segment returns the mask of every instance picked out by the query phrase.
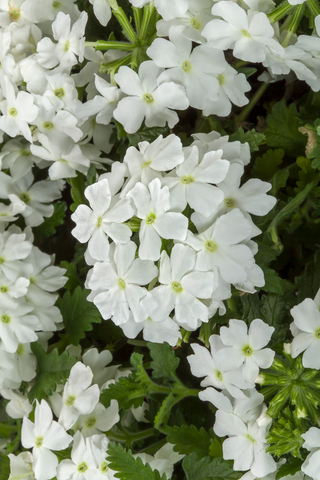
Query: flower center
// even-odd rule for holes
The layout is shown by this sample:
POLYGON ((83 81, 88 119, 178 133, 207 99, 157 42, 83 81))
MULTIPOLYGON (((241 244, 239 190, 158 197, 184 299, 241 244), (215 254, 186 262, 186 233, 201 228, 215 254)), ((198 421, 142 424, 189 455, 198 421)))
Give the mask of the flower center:
POLYGON ((207 240, 205 243, 205 248, 212 253, 217 249, 217 244, 211 240, 207 240))
POLYGON ((92 428, 94 427, 96 423, 96 419, 94 418, 89 418, 86 423, 87 424, 85 424, 87 428, 92 428))
POLYGON ((81 473, 85 472, 88 468, 87 464, 84 462, 82 462, 82 463, 78 465, 77 470, 80 474, 81 473))
POLYGON ((197 18, 193 17, 191 20, 191 26, 197 30, 199 30, 201 26, 201 24, 197 18))
POLYGON ((118 285, 121 289, 125 290, 126 286, 126 282, 122 279, 120 278, 118 281, 118 285))
POLYGON ((56 9, 60 7, 61 3, 61 2, 55 0, 54 2, 53 0, 53 6, 52 4, 53 8, 55 8, 56 9))
POLYGON ((31 155, 31 152, 29 150, 25 150, 21 149, 19 152, 20 155, 22 156, 26 156, 26 157, 31 155))
POLYGON ((6 260, 2 257, 0 257, 0 264, 3 264, 5 261, 6 260))
POLYGON ((184 184, 189 184, 193 182, 194 180, 194 178, 193 177, 189 175, 190 176, 185 176, 181 178, 181 182, 184 184))
POLYGON ((28 203, 30 201, 30 197, 27 192, 23 192, 22 194, 21 192, 20 198, 24 203, 28 203))
POLYGON ((223 374, 218 370, 216 370, 215 374, 217 379, 222 382, 223 380, 223 374))
POLYGON ((99 217, 97 220, 97 226, 98 228, 101 227, 103 219, 101 218, 103 217, 99 217))
POLYGON ((0 289, 1 294, 2 293, 6 293, 8 291, 8 287, 4 286, 1 286, 0 289))
POLYGON ((156 215, 154 213, 150 213, 146 218, 146 224, 149 225, 153 224, 156 218, 156 215))
POLYGON ((192 65, 191 65, 190 61, 187 60, 182 63, 182 68, 185 73, 187 73, 192 69, 192 65))
POLYGON ((144 101, 149 104, 153 103, 154 101, 154 99, 152 95, 148 93, 145 93, 143 96, 144 101))
POLYGON ((150 160, 145 162, 143 163, 145 164, 142 164, 141 168, 145 168, 149 167, 152 162, 152 160, 150 160))
POLYGON ((315 337, 318 339, 320 339, 320 329, 318 329, 315 333, 315 337))
POLYGON ((8 112, 10 116, 14 117, 16 116, 18 112, 17 112, 16 108, 12 107, 13 108, 10 108, 8 112))
POLYGON ((224 76, 220 74, 220 75, 217 76, 217 79, 220 85, 222 86, 225 82, 225 78, 224 76))
POLYGON ((9 13, 11 22, 16 22, 19 18, 21 16, 20 11, 20 9, 12 7, 12 8, 9 9, 9 13))
POLYGON ((64 47, 64 51, 67 52, 69 50, 70 46, 70 42, 68 39, 65 43, 64 47))
POLYGON ((1 316, 1 321, 6 324, 9 324, 10 322, 10 317, 8 315, 4 314, 1 316))
POLYGON ((61 158, 59 159, 58 160, 58 161, 64 163, 68 163, 68 161, 62 158, 61 158))
POLYGON ((54 128, 54 126, 52 122, 48 121, 49 122, 44 122, 42 126, 43 126, 44 129, 49 130, 54 128))
POLYGON ((184 290, 183 289, 180 283, 175 281, 174 282, 173 281, 171 285, 172 289, 176 292, 174 293, 180 293, 184 290))
POLYGON ((35 448, 36 446, 38 448, 42 446, 43 442, 43 437, 37 437, 36 441, 35 442, 35 448))
POLYGON ((241 30, 241 32, 243 35, 244 36, 248 38, 251 38, 251 36, 249 32, 245 30, 241 30))
POLYGON ((55 90, 54 89, 54 93, 58 98, 62 98, 65 94, 64 90, 63 88, 59 88, 55 90))
POLYGON ((70 406, 72 406, 74 403, 76 399, 74 396, 70 395, 67 399, 65 403, 65 405, 70 406))
POLYGON ((103 462, 100 466, 100 471, 103 473, 107 473, 109 468, 108 465, 108 463, 107 462, 103 462))
POLYGON ((250 356, 251 356, 253 352, 252 348, 248 345, 244 347, 243 346, 243 351, 244 355, 249 357, 250 356))
POLYGON ((24 352, 24 346, 22 344, 18 344, 17 350, 16 351, 17 355, 22 355, 24 352))
POLYGON ((227 208, 233 208, 235 205, 235 203, 233 199, 231 198, 226 198, 224 201, 225 204, 227 208))
POLYGON ((257 442, 256 441, 250 434, 247 434, 247 438, 253 443, 257 442))

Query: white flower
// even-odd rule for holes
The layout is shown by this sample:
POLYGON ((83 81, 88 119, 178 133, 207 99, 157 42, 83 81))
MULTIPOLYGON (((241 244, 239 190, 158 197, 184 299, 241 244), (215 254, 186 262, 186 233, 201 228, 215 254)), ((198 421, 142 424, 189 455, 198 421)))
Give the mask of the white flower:
POLYGON ((52 412, 48 404, 43 399, 39 405, 38 401, 35 411, 35 423, 31 422, 27 417, 24 417, 22 426, 21 437, 21 441, 24 448, 33 448, 33 468, 36 480, 46 480, 50 479, 56 475, 56 469, 58 465, 58 460, 55 454, 50 450, 62 450, 68 447, 73 438, 66 433, 63 427, 53 420, 52 412))
POLYGON ((109 0, 89 0, 90 2, 93 6, 93 10, 96 17, 103 26, 106 26, 109 21, 111 18, 112 14, 111 9, 109 4, 109 0))
POLYGON ((307 432, 301 435, 305 441, 303 447, 311 452, 307 457, 304 463, 302 464, 301 469, 303 473, 309 476, 314 480, 319 480, 320 478, 319 462, 320 458, 320 429, 315 427, 311 427, 307 432))
POLYGON ((165 239, 184 240, 187 233, 188 221, 186 217, 180 213, 168 212, 170 209, 170 195, 168 186, 161 188, 161 181, 156 177, 147 187, 140 182, 127 194, 132 198, 136 208, 138 218, 142 219, 139 234, 140 241, 139 252, 139 258, 147 260, 158 260, 160 256, 161 242, 161 237, 165 239))
POLYGON ((77 421, 76 426, 77 429, 80 430, 84 438, 91 437, 92 435, 99 434, 102 432, 106 432, 112 428, 120 419, 118 411, 119 411, 118 404, 117 400, 111 400, 110 406, 106 409, 101 403, 98 403, 91 413, 86 415, 81 415, 77 421))
POLYGON ((99 400, 100 393, 98 385, 94 385, 90 387, 92 381, 93 375, 90 368, 85 366, 80 362, 78 362, 71 368, 70 375, 65 385, 62 398, 62 406, 59 417, 59 422, 67 431, 75 423, 80 415, 85 415, 92 412, 99 400))
POLYGON ((77 225, 72 231, 73 236, 77 238, 82 243, 89 241, 88 248, 90 255, 94 258, 101 261, 108 260, 109 256, 109 245, 108 236, 115 242, 124 244, 128 242, 132 233, 129 227, 121 223, 131 218, 134 214, 129 197, 116 202, 112 202, 112 198, 107 177, 87 187, 85 191, 85 196, 89 200, 90 208, 86 205, 79 205, 76 211, 72 214, 71 218, 77 225))
POLYGON ((229 328, 225 327, 221 327, 220 332, 221 339, 223 343, 227 348, 223 348, 217 352, 216 357, 220 364, 223 364, 225 369, 231 370, 233 368, 237 368, 243 365, 242 372, 244 380, 248 382, 254 382, 259 372, 259 368, 269 368, 273 361, 275 352, 270 349, 262 349, 269 341, 275 328, 269 326, 259 319, 256 319, 251 322, 249 329, 244 321, 231 319, 229 322, 229 328))
POLYGON ((116 120, 122 123, 127 133, 135 133, 140 127, 144 119, 147 127, 160 126, 165 126, 167 122, 171 129, 178 121, 178 114, 171 109, 185 110, 189 105, 186 95, 182 86, 172 82, 166 82, 158 85, 157 80, 163 69, 156 66, 154 62, 150 61, 146 61, 140 65, 138 74, 134 72, 131 68, 124 66, 120 67, 115 79, 124 93, 130 96, 120 100, 116 109, 114 110, 113 115, 116 120))
MULTIPOLYGON (((159 13, 165 20, 169 20, 182 15, 187 11, 188 7, 188 0, 175 0, 174 3, 169 0, 154 0, 155 7, 159 13)), ((130 0, 130 3, 134 6, 140 8, 150 2, 150 0, 130 0)))
POLYGON ((315 301, 307 297, 302 303, 292 308, 290 312, 294 319, 294 321, 290 326, 290 328, 294 337, 291 347, 291 354, 293 358, 296 358, 300 353, 304 351, 302 359, 302 363, 305 368, 309 368, 320 369, 320 357, 319 353, 320 339, 320 315, 318 302, 315 301))

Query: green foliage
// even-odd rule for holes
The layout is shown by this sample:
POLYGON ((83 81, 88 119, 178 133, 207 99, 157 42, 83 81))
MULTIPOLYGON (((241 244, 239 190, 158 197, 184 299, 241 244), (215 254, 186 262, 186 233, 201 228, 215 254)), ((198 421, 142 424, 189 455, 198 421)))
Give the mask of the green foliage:
POLYGON ((298 294, 297 303, 301 303, 305 298, 314 298, 320 286, 320 250, 316 250, 313 260, 309 261, 306 266, 303 274, 296 278, 296 282, 298 289, 298 294))
POLYGON ((263 133, 259 133, 255 131, 255 129, 245 132, 244 131, 242 127, 240 127, 237 132, 230 136, 229 139, 230 142, 239 141, 243 143, 247 142, 248 143, 250 147, 251 153, 259 150, 259 145, 265 140, 265 136, 263 133))
POLYGON ((120 377, 118 381, 114 384, 110 384, 107 389, 103 390, 100 397, 100 402, 106 407, 110 406, 111 399, 117 400, 119 405, 119 409, 123 408, 128 409, 132 406, 136 408, 137 407, 142 405, 145 394, 145 388, 140 385, 137 381, 135 374, 132 374, 127 377, 120 377))
POLYGON ((242 472, 238 472, 234 471, 232 465, 234 464, 230 461, 226 461, 221 458, 202 457, 200 460, 195 452, 190 455, 184 458, 182 465, 186 475, 186 480, 238 480, 243 474, 242 472))
POLYGON ((41 345, 36 342, 31 344, 31 348, 37 360, 37 375, 35 379, 35 382, 28 394, 28 398, 31 404, 36 399, 40 401, 48 396, 53 394, 56 389, 57 385, 65 383, 69 376, 70 371, 72 367, 77 361, 77 357, 69 357, 68 351, 64 351, 60 356, 57 347, 51 353, 47 354, 44 350, 41 345))
POLYGON ((176 376, 175 372, 179 364, 180 360, 175 355, 174 351, 168 343, 159 344, 155 343, 147 343, 148 347, 150 351, 150 354, 153 360, 151 363, 151 368, 153 369, 152 376, 157 379, 159 378, 171 380, 176 380, 176 376))
POLYGON ((60 264, 60 267, 66 269, 66 271, 65 275, 68 279, 67 283, 64 286, 65 289, 73 291, 79 284, 79 280, 77 270, 75 263, 70 263, 66 261, 62 261, 60 264))
POLYGON ((305 141, 302 133, 298 130, 302 123, 299 119, 298 112, 295 103, 291 103, 288 108, 284 99, 274 105, 271 113, 267 117, 267 122, 268 126, 264 131, 267 145, 274 148, 283 148, 288 153, 294 156, 301 154, 304 152, 305 141))
POLYGON ((293 458, 294 457, 289 457, 289 458, 285 464, 281 465, 279 469, 276 474, 276 480, 281 480, 279 479, 288 475, 293 475, 301 471, 301 466, 303 462, 303 459, 297 457, 293 458))
POLYGON ((66 210, 66 204, 63 200, 54 204, 54 211, 51 217, 45 219, 45 221, 40 225, 34 228, 33 227, 33 232, 37 241, 40 242, 52 236, 56 233, 56 228, 64 223, 65 216, 66 210))
POLYGON ((200 457, 204 457, 210 455, 210 448, 212 439, 207 432, 203 427, 199 430, 193 425, 187 426, 188 425, 183 425, 180 427, 175 426, 171 428, 169 427, 166 428, 167 438, 168 442, 175 445, 174 450, 180 454, 190 454, 194 452, 200 457))
POLYGON ((255 162, 251 171, 252 176, 260 179, 264 181, 270 181, 275 174, 279 171, 278 166, 282 163, 285 152, 283 149, 276 149, 274 150, 270 149, 262 155, 262 157, 258 156, 255 161, 255 162))
POLYGON ((0 454, 0 480, 8 480, 8 479, 10 475, 10 462, 9 457, 4 454, 1 451, 0 454))
POLYGON ((85 337, 85 332, 92 330, 92 323, 101 323, 101 316, 96 306, 92 303, 87 301, 87 297, 90 292, 78 286, 71 295, 71 291, 66 291, 62 299, 58 299, 57 305, 60 309, 68 338, 71 344, 78 345, 81 339, 85 337))
POLYGON ((297 163, 300 168, 299 173, 299 179, 297 182, 297 188, 295 188, 295 192, 297 193, 304 190, 306 186, 314 180, 317 176, 317 172, 312 168, 310 159, 301 156, 297 158, 297 163))
POLYGON ((126 451, 123 447, 112 442, 110 442, 108 446, 108 455, 107 460, 109 463, 109 468, 116 471, 115 477, 124 480, 166 480, 167 478, 165 474, 161 476, 157 470, 152 470, 148 463, 144 465, 140 458, 134 458, 130 450, 126 451))
POLYGON ((267 451, 279 457, 289 453, 295 457, 301 458, 300 450, 304 442, 298 425, 294 418, 292 413, 289 408, 286 408, 278 417, 276 421, 274 421, 267 437, 267 440, 270 445, 267 447, 267 451))

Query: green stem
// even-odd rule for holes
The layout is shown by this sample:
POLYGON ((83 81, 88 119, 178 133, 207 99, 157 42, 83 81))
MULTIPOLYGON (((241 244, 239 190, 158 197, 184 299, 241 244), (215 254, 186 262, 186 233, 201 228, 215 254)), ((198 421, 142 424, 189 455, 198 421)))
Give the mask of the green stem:
POLYGON ((130 40, 134 44, 137 40, 137 36, 125 13, 122 8, 118 6, 117 1, 113 0, 109 2, 112 9, 114 15, 123 28, 123 33, 129 41, 130 40))
POLYGON ((150 22, 155 9, 154 6, 154 2, 152 1, 148 5, 144 7, 144 13, 139 37, 141 41, 146 41, 147 39, 147 35, 149 28, 150 22))
POLYGON ((11 425, 3 422, 0 422, 0 428, 1 436, 7 438, 9 438, 12 432, 17 432, 19 428, 19 427, 15 425, 11 425))
POLYGON ((122 442, 126 442, 127 446, 130 447, 130 445, 136 441, 152 436, 155 432, 154 428, 149 428, 151 429, 144 430, 135 434, 126 433, 125 435, 118 434, 114 432, 111 430, 107 432, 106 431, 106 435, 109 439, 113 440, 116 440, 122 442))
POLYGON ((134 18, 136 29, 138 37, 140 37, 141 26, 142 22, 142 8, 132 7, 134 18))
POLYGON ((231 298, 227 299, 227 305, 229 309, 233 312, 237 312, 237 309, 235 304, 234 299, 233 297, 229 297, 231 298))
POLYGON ((130 63, 131 57, 131 52, 130 54, 126 56, 108 63, 102 63, 100 66, 100 73, 110 73, 110 75, 112 71, 113 75, 120 67, 124 65, 128 65, 130 63))
POLYGON ((320 13, 320 7, 319 3, 315 0, 307 0, 307 4, 309 9, 314 16, 315 17, 319 15, 320 13))
POLYGON ((288 46, 291 38, 295 33, 298 27, 303 16, 303 13, 305 8, 305 4, 303 3, 304 4, 297 5, 291 18, 289 24, 287 28, 287 33, 285 38, 282 43, 282 45, 285 49, 288 46))
POLYGON ((247 117, 256 104, 263 95, 269 85, 268 83, 263 83, 256 92, 245 107, 238 116, 236 120, 236 128, 237 130, 239 126, 247 117))
POLYGON ((168 440, 164 439, 151 445, 139 451, 139 453, 145 453, 151 455, 155 454, 159 449, 167 443, 167 441, 168 440))
POLYGON ((131 43, 127 42, 109 41, 105 41, 99 40, 96 42, 86 42, 85 45, 87 47, 94 47, 96 51, 99 50, 114 50, 127 51, 132 50, 136 47, 131 43))
POLYGON ((286 2, 284 2, 277 7, 274 11, 267 15, 268 18, 271 24, 272 24, 280 20, 286 15, 290 12, 290 10, 294 8, 287 0, 284 1, 286 2))
POLYGON ((277 232, 277 228, 283 221, 287 217, 298 208, 311 192, 318 184, 319 178, 310 183, 305 187, 303 191, 299 192, 297 196, 290 201, 276 216, 272 221, 267 231, 279 251, 283 251, 283 246, 279 239, 277 232))

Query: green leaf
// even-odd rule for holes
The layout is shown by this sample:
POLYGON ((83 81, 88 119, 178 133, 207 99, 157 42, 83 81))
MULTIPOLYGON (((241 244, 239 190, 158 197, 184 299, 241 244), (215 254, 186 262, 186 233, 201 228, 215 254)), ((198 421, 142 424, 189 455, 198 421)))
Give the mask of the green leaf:
POLYGON ((295 192, 299 193, 297 192, 303 191, 306 186, 314 180, 317 176, 317 172, 312 168, 311 164, 311 160, 305 157, 301 156, 297 158, 297 163, 300 168, 299 173, 299 179, 297 182, 297 188, 295 188, 295 192))
POLYGON ((300 303, 306 298, 314 298, 320 286, 320 252, 319 250, 315 252, 314 259, 307 263, 304 274, 296 278, 296 283, 298 287, 298 295, 297 302, 300 303))
POLYGON ((175 372, 179 364, 180 360, 175 355, 174 351, 171 346, 167 343, 158 344, 151 342, 147 344, 150 351, 150 354, 153 360, 151 363, 151 367, 153 370, 152 376, 155 378, 161 378, 175 380, 176 376, 175 372))
POLYGON ((251 152, 258 151, 259 149, 259 145, 264 141, 265 137, 264 133, 259 133, 255 131, 255 129, 245 132, 244 131, 242 127, 240 127, 237 132, 230 136, 229 140, 230 142, 239 141, 242 143, 248 142, 251 152))
POLYGON ((297 109, 294 103, 290 104, 288 108, 286 105, 285 100, 282 100, 273 106, 271 114, 268 115, 266 119, 268 126, 264 131, 267 145, 271 147, 280 147, 289 153, 295 156, 304 153, 305 144, 305 140, 301 132, 298 130, 302 123, 299 119, 297 109))
POLYGON ((274 150, 270 149, 261 156, 263 157, 257 157, 253 166, 251 173, 253 177, 256 177, 264 181, 270 181, 274 175, 279 171, 278 167, 282 162, 285 151, 282 149, 278 149, 274 150))
POLYGON ((260 312, 260 301, 259 297, 257 293, 254 294, 244 295, 241 297, 243 308, 243 314, 242 319, 248 323, 255 319, 260 318, 261 313, 260 312))
POLYGON ((90 292, 78 286, 74 291, 72 295, 70 291, 65 292, 63 298, 58 299, 57 305, 61 312, 67 335, 70 343, 74 345, 78 345, 81 339, 85 337, 85 332, 92 330, 92 323, 101 323, 101 316, 96 306, 86 299, 90 292))
POLYGON ((238 480, 243 474, 242 472, 238 472, 233 470, 233 462, 224 460, 221 458, 216 458, 204 457, 199 460, 196 453, 193 453, 184 458, 182 465, 186 475, 186 480, 229 480, 238 480))
POLYGON ((279 171, 274 174, 272 181, 272 188, 269 193, 271 195, 276 196, 276 195, 280 188, 284 188, 286 186, 287 180, 289 176, 289 171, 288 169, 284 169, 279 171))
POLYGON ((139 384, 134 374, 132 374, 127 377, 120 377, 118 381, 114 384, 108 385, 108 388, 103 390, 100 397, 100 401, 105 407, 109 407, 112 399, 117 400, 119 405, 119 409, 123 408, 127 410, 132 406, 136 408, 142 405, 144 397, 146 393, 144 387, 139 384))
POLYGON ((48 396, 53 394, 58 384, 64 384, 68 378, 71 368, 77 361, 77 357, 69 357, 68 351, 64 351, 60 356, 57 347, 51 353, 47 354, 44 350, 41 345, 36 342, 31 344, 31 348, 37 360, 37 375, 35 379, 35 383, 28 394, 28 398, 31 404, 36 399, 39 401, 48 396))
POLYGON ((257 69, 252 67, 239 67, 241 68, 237 68, 238 73, 241 73, 245 74, 246 78, 248 78, 253 75, 257 72, 257 69))
POLYGON ((33 227, 33 232, 37 241, 40 242, 54 235, 56 231, 56 227, 64 223, 66 208, 66 202, 62 201, 54 203, 54 211, 51 217, 45 219, 45 221, 40 225, 34 228, 33 227))
POLYGON ((134 458, 130 450, 126 451, 121 445, 117 445, 113 442, 109 442, 107 454, 108 452, 107 462, 109 462, 109 468, 116 471, 115 477, 124 480, 166 480, 167 478, 165 474, 161 475, 157 470, 152 470, 150 465, 148 463, 144 464, 140 458, 134 458))
POLYGON ((283 323, 284 318, 288 315, 290 307, 292 306, 289 300, 283 295, 270 294, 268 295, 263 295, 261 301, 261 318, 269 325, 274 327, 278 326, 280 327, 283 323))
POLYGON ((9 457, 1 452, 0 453, 0 480, 8 480, 9 476, 10 476, 10 461, 9 457))
POLYGON ((176 426, 166 428, 167 438, 168 442, 175 445, 174 450, 180 454, 190 454, 194 452, 200 457, 208 456, 211 443, 211 439, 208 433, 203 427, 199 430, 193 425, 188 426, 183 424, 181 427, 176 426))
POLYGON ((276 271, 263 265, 261 267, 264 273, 265 280, 265 284, 262 288, 263 290, 267 292, 279 294, 283 294, 284 292, 284 288, 287 282, 280 277, 276 271))
POLYGON ((169 129, 166 125, 166 127, 158 127, 148 128, 144 125, 141 130, 133 134, 128 134, 127 132, 127 136, 131 146, 137 147, 139 143, 143 141, 147 141, 151 143, 155 140, 161 135, 165 136, 169 133, 169 129))
POLYGON ((301 466, 304 461, 304 459, 289 457, 289 458, 285 464, 281 465, 279 469, 276 474, 276 480, 281 480, 279 479, 288 475, 293 475, 296 473, 301 471, 301 466))
POLYGON ((62 261, 60 264, 60 267, 66 269, 66 271, 65 275, 68 279, 67 283, 64 286, 65 289, 73 291, 79 284, 79 280, 77 270, 75 263, 70 263, 66 261, 62 261))
POLYGON ((215 437, 212 442, 209 448, 209 454, 210 456, 215 458, 218 457, 222 457, 223 455, 222 445, 221 440, 220 440, 216 437, 215 437))

